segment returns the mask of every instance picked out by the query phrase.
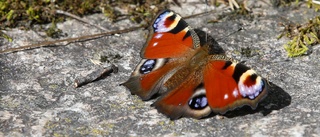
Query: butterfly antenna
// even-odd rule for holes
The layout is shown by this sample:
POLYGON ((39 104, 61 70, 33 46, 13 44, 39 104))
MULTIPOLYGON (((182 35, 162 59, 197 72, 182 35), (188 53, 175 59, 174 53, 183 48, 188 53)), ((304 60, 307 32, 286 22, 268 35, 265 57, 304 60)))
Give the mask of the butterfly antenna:
POLYGON ((216 39, 216 41, 219 41, 225 38, 227 38, 227 37, 232 35, 244 29, 242 28, 244 27, 240 27, 239 29, 233 32, 232 32, 229 34, 225 36, 224 36, 221 38, 216 39))
MULTIPOLYGON (((231 35, 235 34, 235 33, 240 31, 243 30, 243 27, 242 27, 237 30, 233 32, 232 32, 229 34, 221 38, 215 39, 218 41, 223 39, 231 35)), ((208 0, 205 0, 206 7, 205 10, 205 14, 209 15, 207 14, 209 13, 208 6, 210 6, 210 4, 208 0)), ((206 32, 205 41, 207 41, 208 37, 208 35, 206 32)), ((207 20, 209 20, 208 18, 207 20)))
MULTIPOLYGON (((208 8, 209 4, 208 0, 205 0, 206 6, 205 10, 207 10, 205 12, 207 13, 204 13, 208 15, 208 8)), ((205 41, 207 42, 207 40, 208 34, 206 33, 205 41)), ((207 18, 207 20, 208 20, 208 19, 207 18)))

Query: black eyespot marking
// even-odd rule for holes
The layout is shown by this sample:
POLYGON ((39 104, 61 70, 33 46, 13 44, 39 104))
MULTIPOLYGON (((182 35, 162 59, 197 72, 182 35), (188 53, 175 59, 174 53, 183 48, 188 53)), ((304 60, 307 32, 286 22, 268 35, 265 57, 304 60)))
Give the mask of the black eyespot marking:
POLYGON ((191 36, 191 32, 189 31, 184 35, 183 40, 184 40, 189 37, 191 36))
POLYGON ((256 80, 258 76, 257 74, 252 74, 250 77, 250 78, 252 81, 256 81, 256 80))
POLYGON ((242 64, 238 63, 235 67, 234 73, 232 77, 233 77, 236 82, 237 83, 238 83, 242 74, 244 73, 248 70, 250 70, 250 68, 242 64))
POLYGON ((188 28, 188 24, 184 21, 180 19, 178 23, 173 29, 168 32, 175 34, 176 34, 180 32, 186 28, 187 26, 188 28))
POLYGON ((169 20, 174 21, 177 15, 175 14, 171 15, 173 16, 168 17, 169 20))
POLYGON ((230 61, 226 61, 226 62, 223 68, 221 69, 226 69, 233 63, 230 61))
POLYGON ((146 74, 151 72, 154 68, 156 64, 156 60, 146 60, 140 68, 139 71, 141 74, 146 74))
POLYGON ((190 101, 189 99, 188 105, 189 105, 191 109, 199 110, 203 109, 208 106, 208 102, 206 97, 205 95, 201 95, 199 96, 193 97, 190 101))

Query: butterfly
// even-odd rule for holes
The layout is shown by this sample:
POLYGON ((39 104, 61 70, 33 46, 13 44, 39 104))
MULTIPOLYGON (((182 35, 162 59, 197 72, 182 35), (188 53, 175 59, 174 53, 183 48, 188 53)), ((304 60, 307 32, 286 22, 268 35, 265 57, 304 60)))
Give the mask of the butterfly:
POLYGON ((256 108, 258 103, 267 96, 268 91, 266 81, 252 69, 226 56, 224 51, 212 37, 205 38, 206 33, 200 30, 193 29, 184 21, 180 15, 170 10, 164 10, 157 15, 151 26, 147 41, 141 51, 140 55, 142 59, 126 82, 122 84, 130 90, 132 94, 139 96, 143 100, 150 100, 159 97, 152 105, 160 112, 172 119, 177 119, 183 117, 190 117, 198 119, 208 116, 212 112, 220 114, 224 114, 228 111, 247 105, 254 109, 256 108))

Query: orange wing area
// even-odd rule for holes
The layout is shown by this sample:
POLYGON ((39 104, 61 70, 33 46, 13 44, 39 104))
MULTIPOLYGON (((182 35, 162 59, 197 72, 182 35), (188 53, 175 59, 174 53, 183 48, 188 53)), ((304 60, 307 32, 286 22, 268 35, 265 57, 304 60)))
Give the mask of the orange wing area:
POLYGON ((198 86, 195 84, 183 84, 183 86, 180 86, 174 90, 169 92, 164 96, 154 103, 153 105, 159 112, 164 114, 172 119, 176 119, 182 117, 180 116, 185 116, 187 112, 186 112, 189 108, 188 104, 187 104, 192 95, 193 95, 195 87, 198 86))
POLYGON ((164 67, 154 71, 148 74, 141 76, 140 80, 141 84, 141 89, 145 91, 149 91, 152 90, 152 89, 162 77, 164 77, 170 70, 175 69, 171 67, 173 66, 169 64, 166 66, 164 66, 164 67))
POLYGON ((126 82, 122 84, 129 89, 130 89, 131 93, 139 96, 141 99, 146 100, 150 99, 155 93, 159 92, 159 86, 157 90, 156 86, 160 84, 162 86, 163 83, 160 81, 166 76, 173 71, 175 70, 173 69, 179 69, 175 66, 178 64, 173 63, 169 63, 164 66, 163 67, 144 75, 133 76, 126 82))
POLYGON ((179 88, 173 91, 172 91, 165 96, 165 97, 161 99, 161 103, 162 101, 164 104, 177 106, 181 105, 185 105, 189 100, 192 95, 193 95, 195 87, 197 86, 195 85, 190 85, 188 86, 187 86, 183 88, 179 88))
POLYGON ((225 113, 227 110, 235 108, 234 104, 237 100, 242 99, 242 98, 239 92, 237 83, 236 82, 233 78, 232 76, 234 71, 234 67, 230 66, 225 69, 222 68, 226 65, 226 61, 213 61, 208 63, 204 71, 204 85, 206 90, 206 94, 208 101, 209 106, 213 109, 213 111, 221 113, 225 113))
POLYGON ((143 51, 144 58, 152 59, 157 58, 168 58, 177 57, 181 56, 185 54, 192 48, 193 48, 193 41, 191 35, 186 37, 185 38, 186 32, 184 31, 180 31, 179 33, 175 34, 169 32, 159 33, 153 33, 152 37, 148 43, 143 51))

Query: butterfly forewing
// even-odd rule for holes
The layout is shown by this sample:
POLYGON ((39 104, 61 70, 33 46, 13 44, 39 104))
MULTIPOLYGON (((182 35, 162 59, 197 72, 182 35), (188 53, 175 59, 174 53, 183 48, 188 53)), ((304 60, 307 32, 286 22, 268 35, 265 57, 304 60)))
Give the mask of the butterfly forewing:
POLYGON ((153 24, 150 28, 150 33, 147 42, 141 52, 141 57, 150 59, 161 58, 168 58, 181 57, 186 53, 194 48, 199 47, 199 39, 194 30, 190 28, 188 24, 181 18, 181 16, 169 10, 164 10, 157 16, 153 22, 153 24))
MULTIPOLYGON (((151 98, 154 94, 159 93, 165 92, 169 89, 163 85, 169 77, 183 66, 181 63, 185 56, 194 49, 199 47, 199 39, 197 35, 188 25, 185 21, 181 19, 181 16, 169 10, 165 10, 160 12, 153 22, 153 25, 150 26, 150 33, 148 39, 141 52, 141 57, 143 58, 136 68, 127 82, 123 83, 123 85, 130 89, 131 93, 140 96, 144 100, 151 98)), ((177 85, 171 83, 178 83, 176 82, 170 82, 166 84, 171 87, 177 85)))
POLYGON ((165 81, 174 73, 180 68, 177 63, 171 62, 169 62, 169 59, 142 59, 135 69, 130 78, 125 83, 121 84, 125 86, 130 90, 132 94, 138 95, 141 99, 146 100, 150 99, 153 95, 159 92, 165 92, 166 88, 162 88, 163 86, 164 81, 165 81))

